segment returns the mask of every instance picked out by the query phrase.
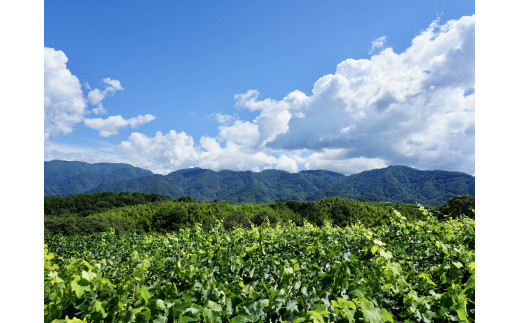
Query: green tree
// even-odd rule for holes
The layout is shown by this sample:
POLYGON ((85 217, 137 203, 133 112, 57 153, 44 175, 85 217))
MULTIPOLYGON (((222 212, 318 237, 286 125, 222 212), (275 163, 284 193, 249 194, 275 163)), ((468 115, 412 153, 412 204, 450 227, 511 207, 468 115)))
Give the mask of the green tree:
POLYGON ((332 206, 330 211, 331 213, 331 221, 332 219, 334 225, 340 226, 343 227, 347 225, 349 220, 351 216, 351 211, 346 200, 339 200, 332 206))
POLYGON ((193 198, 190 196, 182 196, 178 198, 179 203, 180 202, 184 202, 191 203, 195 202, 193 198))
POLYGON ((186 209, 179 205, 176 205, 169 209, 164 208, 157 211, 153 218, 153 225, 157 231, 167 232, 172 231, 177 231, 181 228, 189 226, 192 222, 188 213, 186 209))
POLYGON ((279 219, 275 212, 271 210, 263 210, 258 213, 252 218, 251 222, 257 226, 259 226, 268 219, 270 224, 275 224, 279 222, 279 219))
POLYGON ((229 213, 224 216, 222 220, 223 225, 226 230, 231 231, 235 229, 242 228, 246 228, 250 227, 251 223, 245 214, 243 210, 237 210, 229 213))
POLYGON ((437 211, 443 215, 447 215, 454 218, 462 216, 473 218, 475 217, 475 197, 470 195, 457 195, 452 198, 448 199, 445 204, 440 206, 437 211))

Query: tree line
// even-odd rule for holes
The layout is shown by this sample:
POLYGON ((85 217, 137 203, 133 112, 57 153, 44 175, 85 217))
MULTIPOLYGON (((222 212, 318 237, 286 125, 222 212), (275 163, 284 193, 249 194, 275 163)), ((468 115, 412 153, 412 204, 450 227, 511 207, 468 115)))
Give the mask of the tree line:
MULTIPOLYGON (((207 231, 220 222, 229 230, 258 226, 267 221, 271 225, 284 225, 291 222, 301 227, 306 221, 318 226, 326 224, 343 227, 357 223, 367 226, 377 226, 389 223, 395 209, 409 220, 425 219, 423 214, 416 205, 399 203, 378 203, 344 199, 336 197, 323 199, 318 201, 288 201, 278 200, 273 202, 260 204, 248 203, 237 204, 215 200, 211 202, 203 201, 195 201, 191 196, 183 196, 177 199, 154 193, 121 193, 103 192, 105 193, 81 194, 64 197, 45 197, 44 224, 46 234, 88 234, 113 230, 118 233, 131 232, 169 232, 199 224, 207 231)), ((464 216, 474 217, 474 196, 464 195, 451 198, 444 204, 430 210, 441 218, 464 216)))

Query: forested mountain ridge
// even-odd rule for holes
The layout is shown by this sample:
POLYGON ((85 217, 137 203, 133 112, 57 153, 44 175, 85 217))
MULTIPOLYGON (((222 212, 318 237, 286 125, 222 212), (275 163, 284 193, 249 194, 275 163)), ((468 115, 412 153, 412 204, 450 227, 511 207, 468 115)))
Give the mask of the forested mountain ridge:
POLYGON ((159 175, 139 168, 124 164, 90 164, 79 162, 50 161, 45 163, 45 196, 103 192, 139 192, 165 194, 176 198, 185 195, 191 196, 196 200, 210 201, 215 199, 238 203, 263 203, 279 199, 286 200, 317 200, 329 197, 338 197, 371 201, 383 201, 412 203, 416 202, 432 205, 443 204, 448 198, 462 194, 475 195, 475 177, 464 173, 447 171, 424 171, 405 166, 390 166, 386 168, 371 170, 348 176, 325 170, 313 170, 296 173, 270 169, 261 172, 224 170, 218 171, 196 168, 178 170, 166 175, 159 175), (89 169, 88 165, 95 166, 89 169))
POLYGON ((222 170, 218 172, 206 169, 196 168, 178 170, 167 175, 156 175, 124 181, 106 183, 88 192, 99 192, 106 191, 119 192, 123 191, 156 193, 168 195, 177 198, 183 195, 190 195, 196 200, 211 200, 215 199, 239 203, 244 202, 263 203, 280 199, 305 201, 308 194, 325 188, 344 179, 343 175, 331 172, 308 172, 292 173, 276 170, 265 170, 261 172, 222 170))
POLYGON ((473 176, 460 172, 444 171, 438 170, 430 171, 418 170, 411 167, 403 166, 390 166, 385 168, 371 170, 348 176, 340 183, 314 193, 309 196, 309 200, 318 200, 324 198, 338 196, 346 196, 357 199, 362 198, 368 201, 382 201, 412 203, 416 202, 433 205, 442 204, 448 199, 456 195, 464 194, 475 195, 475 180, 473 176))
POLYGON ((68 195, 84 193, 108 182, 121 181, 147 176, 154 175, 151 171, 121 163, 102 163, 90 164, 85 162, 53 160, 44 162, 44 196, 68 195))

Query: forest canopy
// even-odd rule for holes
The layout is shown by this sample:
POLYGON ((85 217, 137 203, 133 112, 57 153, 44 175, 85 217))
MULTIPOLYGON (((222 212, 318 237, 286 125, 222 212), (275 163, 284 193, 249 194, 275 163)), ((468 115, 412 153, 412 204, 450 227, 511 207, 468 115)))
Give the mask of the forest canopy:
MULTIPOLYGON (((244 203, 238 204, 216 200, 212 201, 195 201, 191 196, 182 196, 177 199, 154 193, 102 192, 104 193, 81 194, 64 197, 45 197, 45 234, 88 234, 113 230, 118 233, 129 232, 169 232, 191 227, 200 223, 205 230, 209 230, 221 221, 226 229, 247 228, 260 225, 265 222, 271 225, 293 223, 300 227, 306 222, 319 226, 327 224, 342 227, 354 224, 362 224, 368 226, 378 226, 389 222, 395 209, 409 220, 424 219, 424 215, 416 204, 370 202, 333 197, 315 201, 287 201, 279 200, 268 203, 244 203)), ((474 196, 461 195, 450 199, 443 205, 430 209, 441 218, 465 216, 474 218, 474 196)))

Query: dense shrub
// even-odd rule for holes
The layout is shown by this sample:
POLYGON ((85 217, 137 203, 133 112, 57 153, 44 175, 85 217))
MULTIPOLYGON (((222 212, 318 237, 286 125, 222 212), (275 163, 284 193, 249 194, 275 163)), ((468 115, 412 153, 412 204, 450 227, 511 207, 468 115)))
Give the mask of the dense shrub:
POLYGON ((177 205, 170 209, 161 209, 154 215, 152 220, 153 226, 157 231, 161 232, 165 232, 178 231, 180 228, 190 226, 193 222, 186 209, 181 206, 177 205))
POLYGON ((291 201, 286 202, 287 207, 295 213, 300 214, 302 218, 306 219, 309 222, 317 225, 322 226, 327 218, 326 214, 324 210, 320 209, 317 202, 303 201, 305 202, 291 201))
POLYGON ((112 229, 117 233, 135 232, 140 230, 131 223, 122 219, 114 218, 105 218, 85 217, 87 218, 72 216, 66 217, 46 216, 44 219, 44 234, 59 234, 63 235, 82 234, 90 234, 102 232, 107 232, 112 229))
POLYGON ((191 203, 195 202, 193 198, 190 196, 182 196, 177 199, 180 202, 184 202, 191 203))
POLYGON ((446 203, 438 207, 436 211, 442 215, 451 216, 449 217, 456 218, 461 216, 465 216, 474 219, 475 215, 475 197, 470 195, 458 195, 447 200, 446 203))
POLYGON ((259 226, 263 224, 263 223, 267 221, 271 224, 275 224, 279 222, 280 222, 280 218, 278 217, 274 211, 268 210, 263 210, 254 216, 251 221, 254 225, 259 226))
POLYGON ((334 204, 330 210, 332 223, 337 226, 345 227, 348 224, 351 217, 351 211, 346 201, 341 201, 339 202, 334 204))
MULTIPOLYGON (((343 227, 359 223, 368 226, 379 226, 383 224, 388 224, 394 209, 400 211, 403 216, 409 220, 425 218, 416 205, 406 204, 362 202, 355 200, 348 200, 336 197, 313 202, 309 201, 291 201, 285 202, 281 200, 263 204, 254 204, 250 203, 236 204, 218 201, 208 202, 203 201, 195 202, 190 196, 184 196, 177 200, 172 199, 147 203, 126 205, 115 208, 116 203, 127 203, 143 198, 150 199, 150 195, 119 194, 111 193, 97 199, 97 206, 103 209, 110 206, 111 208, 86 216, 82 213, 75 213, 80 210, 92 212, 95 208, 88 209, 84 204, 84 197, 71 197, 63 198, 64 205, 55 204, 54 210, 60 212, 57 216, 46 218, 46 232, 50 233, 73 234, 78 233, 103 232, 114 226, 120 231, 133 230, 148 232, 170 232, 200 224, 205 231, 209 231, 221 221, 228 230, 236 228, 248 228, 252 225, 258 226, 267 221, 272 224, 278 224, 285 225, 290 222, 298 226, 303 226, 305 221, 314 225, 321 226, 328 222, 335 226, 343 227), (117 198, 119 202, 111 201, 110 197, 117 198), (114 223, 115 219, 120 219, 122 223, 114 223), (79 218, 88 219, 80 223, 79 218), (67 203, 75 207, 65 207, 67 203), (98 225, 95 221, 101 221, 98 225)), ((450 201, 449 206, 455 210, 454 203, 450 201)))
POLYGON ((251 223, 242 210, 238 210, 228 214, 223 217, 222 222, 223 225, 226 230, 231 231, 240 228, 246 229, 251 227, 251 223))
POLYGON ((145 204, 173 199, 169 196, 153 193, 147 193, 135 192, 136 193, 123 192, 119 193, 107 192, 102 193, 82 194, 67 196, 44 197, 44 214, 53 216, 62 215, 71 215, 69 214, 79 215, 84 217, 111 209, 131 205, 145 204))

